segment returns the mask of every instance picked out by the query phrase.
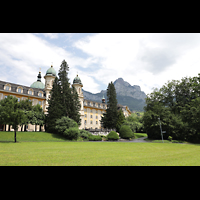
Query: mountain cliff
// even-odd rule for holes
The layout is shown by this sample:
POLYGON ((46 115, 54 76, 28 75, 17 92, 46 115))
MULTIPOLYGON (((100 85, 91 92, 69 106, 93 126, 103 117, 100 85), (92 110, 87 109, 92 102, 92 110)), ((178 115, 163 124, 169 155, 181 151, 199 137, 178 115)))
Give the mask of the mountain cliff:
MULTIPOLYGON (((143 107, 145 106, 145 102, 146 94, 142 91, 141 90, 140 86, 136 85, 131 86, 128 82, 124 81, 122 78, 118 78, 118 79, 114 81, 115 89, 116 89, 117 97, 118 104, 125 105, 127 105, 131 111, 135 110, 139 111, 143 111, 143 107)), ((103 90, 99 93, 94 94, 83 90, 83 94, 85 99, 91 100, 94 101, 101 102, 103 96, 103 94, 107 102, 107 99, 106 90, 103 90)))

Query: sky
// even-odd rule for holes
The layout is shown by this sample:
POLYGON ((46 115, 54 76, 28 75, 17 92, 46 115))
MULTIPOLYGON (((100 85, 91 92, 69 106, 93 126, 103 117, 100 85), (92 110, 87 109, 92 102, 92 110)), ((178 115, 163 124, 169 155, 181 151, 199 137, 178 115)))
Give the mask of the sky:
POLYGON ((200 33, 0 33, 0 80, 23 85, 29 86, 37 80, 37 76, 41 67, 42 82, 45 83, 44 77, 47 70, 53 65, 58 74, 61 63, 64 59, 68 63, 69 69, 68 77, 71 84, 77 73, 83 84, 83 89, 92 93, 96 93, 107 89, 108 83, 113 82, 120 77, 132 85, 139 85, 146 94, 152 93, 153 88, 160 88, 169 80, 179 80, 184 77, 190 77, 197 76, 200 71, 200 33))

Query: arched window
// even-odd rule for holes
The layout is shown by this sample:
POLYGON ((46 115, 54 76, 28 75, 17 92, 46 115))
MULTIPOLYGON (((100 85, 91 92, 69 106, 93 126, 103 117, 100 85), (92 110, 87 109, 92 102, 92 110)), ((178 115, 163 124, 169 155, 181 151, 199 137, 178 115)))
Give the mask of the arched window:
POLYGON ((11 85, 10 84, 6 84, 4 87, 4 90, 9 90, 10 92, 11 88, 11 85))
POLYGON ((19 93, 23 93, 23 88, 21 87, 17 87, 17 92, 19 93))
POLYGON ((29 89, 28 92, 29 95, 33 95, 33 89, 29 89))

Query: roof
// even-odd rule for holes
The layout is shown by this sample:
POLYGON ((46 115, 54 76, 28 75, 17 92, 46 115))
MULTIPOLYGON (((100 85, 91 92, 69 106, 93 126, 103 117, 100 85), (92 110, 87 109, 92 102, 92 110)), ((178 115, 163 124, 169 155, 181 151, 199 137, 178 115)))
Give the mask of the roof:
POLYGON ((20 94, 17 92, 17 88, 20 87, 24 88, 23 89, 21 94, 24 95, 22 94, 28 95, 28 90, 31 89, 35 92, 32 93, 34 94, 29 96, 34 96, 38 97, 38 92, 41 91, 43 92, 44 96, 44 97, 39 97, 41 98, 45 98, 45 94, 44 90, 42 89, 37 88, 33 88, 26 86, 22 85, 9 82, 3 81, 0 80, 0 90, 3 91, 12 93, 16 93, 20 94), (11 89, 10 91, 4 90, 4 86, 7 84, 10 84, 11 85, 11 89))
POLYGON ((56 76, 56 72, 52 65, 51 66, 46 72, 46 75, 51 75, 56 76))
POLYGON ((44 89, 45 87, 44 83, 43 83, 40 81, 34 81, 36 82, 32 83, 30 87, 33 88, 44 89))
POLYGON ((44 89, 45 87, 44 83, 41 82, 41 73, 40 71, 37 77, 37 81, 36 81, 33 83, 32 83, 30 87, 33 88, 35 88, 44 89))
POLYGON ((73 83, 74 84, 81 84, 82 85, 81 79, 78 77, 78 75, 74 78, 73 83))

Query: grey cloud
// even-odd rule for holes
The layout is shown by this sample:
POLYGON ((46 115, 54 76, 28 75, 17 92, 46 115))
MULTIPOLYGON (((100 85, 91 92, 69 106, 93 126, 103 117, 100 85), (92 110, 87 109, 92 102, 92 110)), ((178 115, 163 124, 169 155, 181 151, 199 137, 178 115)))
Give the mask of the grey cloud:
POLYGON ((166 70, 166 68, 172 65, 176 62, 176 54, 171 51, 164 49, 160 49, 154 48, 152 49, 146 48, 143 52, 141 56, 140 55, 140 60, 147 63, 145 69, 153 73, 153 74, 157 74, 165 70, 166 70))
POLYGON ((140 41, 140 46, 138 55, 137 59, 140 61, 144 62, 144 67, 143 68, 153 73, 153 74, 157 74, 162 72, 164 71, 169 67, 170 67, 177 62, 180 57, 183 56, 192 49, 199 46, 200 44, 200 34, 175 33, 168 33, 164 34, 161 33, 157 34, 150 34, 149 37, 140 41))

